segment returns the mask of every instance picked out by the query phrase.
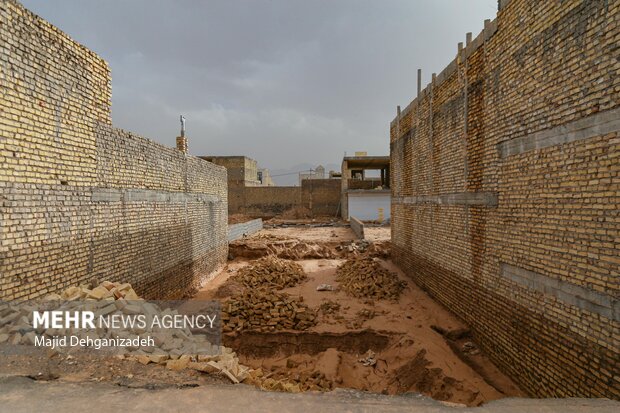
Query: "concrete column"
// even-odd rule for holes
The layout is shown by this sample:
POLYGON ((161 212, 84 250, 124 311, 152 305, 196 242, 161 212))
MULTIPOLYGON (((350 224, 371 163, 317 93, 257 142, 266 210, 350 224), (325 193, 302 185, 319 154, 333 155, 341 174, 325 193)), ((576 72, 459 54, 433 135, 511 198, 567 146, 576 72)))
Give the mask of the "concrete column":
POLYGON ((397 120, 396 135, 396 139, 399 139, 401 135, 400 127, 401 109, 399 104, 397 107, 397 120))
POLYGON ((421 80, 422 75, 422 71, 423 70, 419 69, 417 71, 417 96, 418 98, 421 92, 421 86, 422 78, 421 80))

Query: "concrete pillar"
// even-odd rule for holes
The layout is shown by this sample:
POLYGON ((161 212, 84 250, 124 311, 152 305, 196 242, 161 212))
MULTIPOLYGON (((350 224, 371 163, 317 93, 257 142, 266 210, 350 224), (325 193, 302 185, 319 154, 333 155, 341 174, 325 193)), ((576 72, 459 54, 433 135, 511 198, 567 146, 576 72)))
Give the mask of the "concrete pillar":
POLYGON ((419 69, 417 71, 417 96, 418 98, 421 92, 422 72, 422 71, 423 70, 419 69))
POLYGON ((400 105, 398 105, 397 108, 397 120, 396 135, 396 139, 399 139, 401 133, 400 128, 401 110, 400 105))

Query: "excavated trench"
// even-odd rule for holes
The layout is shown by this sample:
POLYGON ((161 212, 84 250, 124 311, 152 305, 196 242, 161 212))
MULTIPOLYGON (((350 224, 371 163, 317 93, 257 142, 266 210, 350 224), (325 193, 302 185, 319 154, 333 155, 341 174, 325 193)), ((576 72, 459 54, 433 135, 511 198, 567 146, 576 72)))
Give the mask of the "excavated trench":
POLYGON ((389 344, 394 335, 393 333, 381 333, 370 330, 343 333, 291 332, 265 333, 248 331, 233 335, 224 335, 223 340, 224 345, 232 348, 241 356, 248 358, 262 358, 279 356, 287 357, 297 354, 315 355, 326 351, 331 348, 341 352, 359 355, 365 353, 369 350, 376 352, 384 350, 389 344))
POLYGON ((224 302, 245 290, 236 277, 237 272, 267 255, 294 261, 302 266, 307 278, 292 287, 282 288, 270 287, 271 291, 296 297, 309 309, 316 312, 316 324, 304 331, 276 328, 272 331, 239 330, 222 336, 223 344, 234 349, 241 363, 254 369, 255 375, 248 382, 266 390, 296 392, 301 391, 328 391, 338 387, 388 394, 421 393, 439 400, 471 406, 508 396, 522 396, 522 392, 487 359, 469 335, 451 336, 451 332, 466 331, 466 326, 429 297, 389 261, 389 242, 383 239, 372 242, 343 238, 341 229, 325 228, 325 236, 321 238, 314 227, 310 236, 303 234, 303 229, 295 228, 295 235, 290 232, 266 231, 230 244, 229 265, 219 282, 213 283, 209 291, 203 291, 201 297, 224 302), (395 300, 351 296, 341 290, 335 276, 336 268, 347 260, 370 258, 394 274, 405 286, 399 298, 395 300), (317 286, 326 284, 335 288, 318 292, 317 286))

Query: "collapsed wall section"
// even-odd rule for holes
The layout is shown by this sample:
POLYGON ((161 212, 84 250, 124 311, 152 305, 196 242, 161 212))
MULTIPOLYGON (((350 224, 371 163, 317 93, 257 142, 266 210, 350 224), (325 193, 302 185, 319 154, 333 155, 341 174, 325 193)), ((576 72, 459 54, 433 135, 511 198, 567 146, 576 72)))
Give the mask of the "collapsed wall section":
POLYGON ((529 0, 503 1, 496 20, 486 24, 482 33, 465 46, 443 72, 391 123, 392 243, 394 259, 417 283, 470 324, 484 350, 527 391, 536 396, 575 396, 620 398, 620 336, 620 309, 619 212, 620 198, 620 117, 618 49, 620 2, 597 1, 541 2, 529 0))
POLYGON ((64 289, 70 285, 89 281, 92 277, 133 283, 138 293, 147 297, 177 297, 186 293, 226 258, 227 190, 225 169, 112 127, 110 117, 110 73, 105 61, 14 1, 0 0, 0 185, 0 300, 33 298, 64 289))

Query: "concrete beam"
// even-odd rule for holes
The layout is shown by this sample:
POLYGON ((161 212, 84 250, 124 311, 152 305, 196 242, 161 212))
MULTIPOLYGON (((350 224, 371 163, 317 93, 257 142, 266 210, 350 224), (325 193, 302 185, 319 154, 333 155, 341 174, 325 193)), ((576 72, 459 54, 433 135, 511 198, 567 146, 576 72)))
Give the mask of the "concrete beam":
POLYGON ((551 128, 540 131, 518 138, 497 144, 497 148, 500 158, 504 158, 537 149, 541 149, 557 145, 563 144, 620 131, 620 108, 616 108, 608 111, 602 112, 551 128))
POLYGON ((364 226, 363 222, 358 219, 354 217, 350 217, 350 226, 352 230, 358 239, 364 239, 365 235, 364 234, 364 226))
POLYGON ((417 71, 417 93, 416 97, 419 97, 421 92, 422 82, 422 71, 423 70, 419 69, 417 71))
POLYGON ((263 229, 263 222, 261 218, 237 224, 228 225, 228 241, 229 243, 233 241, 255 233, 263 229))
POLYGON ((589 312, 597 314, 615 321, 620 321, 620 302, 610 295, 604 294, 569 282, 547 276, 531 271, 505 263, 500 263, 500 275, 518 284, 526 287, 530 289, 553 297, 567 304, 589 312))
POLYGON ((122 189, 124 190, 109 188, 92 188, 91 201, 96 202, 153 202, 174 203, 197 202, 203 202, 218 203, 222 201, 218 196, 209 194, 162 191, 143 189, 122 189))
POLYGON ((392 204, 422 204, 427 203, 443 205, 473 205, 495 207, 498 203, 498 197, 497 193, 491 192, 464 192, 460 193, 454 193, 438 195, 424 195, 405 197, 396 197, 392 198, 392 204))

